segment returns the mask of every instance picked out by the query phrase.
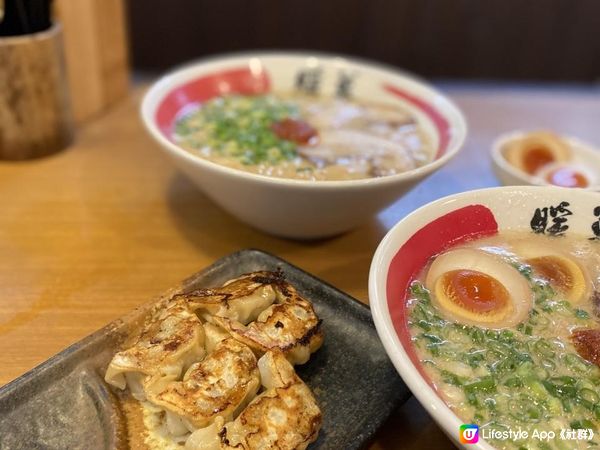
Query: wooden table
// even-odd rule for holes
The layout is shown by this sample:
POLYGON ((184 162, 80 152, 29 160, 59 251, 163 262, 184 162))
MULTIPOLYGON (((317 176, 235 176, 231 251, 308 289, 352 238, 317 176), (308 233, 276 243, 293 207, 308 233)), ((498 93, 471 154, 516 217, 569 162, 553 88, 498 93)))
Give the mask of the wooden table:
MULTIPOLYGON (((498 184, 490 169, 488 150, 496 134, 519 128, 547 127, 600 144, 600 90, 577 88, 505 88, 465 85, 443 85, 467 115, 470 131, 466 147, 453 161, 386 210, 359 229, 333 239, 308 244, 270 237, 247 227, 215 206, 170 164, 142 128, 138 115, 140 90, 105 115, 82 128, 73 147, 48 159, 15 163, 0 163, 0 284, 3 293, 0 302, 0 385, 8 382, 74 342, 144 302, 222 256, 242 248, 255 247, 277 254, 367 303, 367 275, 372 254, 385 232, 411 210, 443 195, 498 184)), ((372 449, 440 449, 454 447, 413 398, 395 413, 377 436, 372 449)))

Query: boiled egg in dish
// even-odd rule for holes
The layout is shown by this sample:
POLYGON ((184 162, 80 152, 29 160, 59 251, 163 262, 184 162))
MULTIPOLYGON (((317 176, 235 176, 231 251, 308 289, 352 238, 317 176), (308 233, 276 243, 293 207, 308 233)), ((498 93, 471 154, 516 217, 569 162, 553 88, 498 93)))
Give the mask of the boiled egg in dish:
POLYGON ((546 165, 536 172, 536 176, 548 183, 556 186, 574 188, 586 188, 597 183, 597 178, 596 174, 580 164, 567 163, 563 162, 558 162, 546 165))
POLYGON ((562 295, 572 304, 577 304, 587 297, 588 291, 588 278, 584 268, 568 255, 557 250, 547 245, 541 245, 537 242, 520 241, 514 245, 514 250, 517 255, 522 258, 523 262, 531 266, 534 276, 538 277, 548 282, 552 288, 562 295))
POLYGON ((532 293, 526 279, 516 269, 499 257, 476 249, 465 248, 448 251, 436 257, 428 270, 426 277, 426 286, 433 294, 433 301, 446 318, 464 324, 496 329, 511 327, 525 320, 532 306, 532 293))
POLYGON ((548 131, 540 131, 527 134, 521 138, 515 140, 507 145, 504 151, 504 156, 509 163, 526 173, 530 175, 536 175, 539 170, 551 163, 564 162, 571 159, 571 150, 568 144, 556 134, 548 131))

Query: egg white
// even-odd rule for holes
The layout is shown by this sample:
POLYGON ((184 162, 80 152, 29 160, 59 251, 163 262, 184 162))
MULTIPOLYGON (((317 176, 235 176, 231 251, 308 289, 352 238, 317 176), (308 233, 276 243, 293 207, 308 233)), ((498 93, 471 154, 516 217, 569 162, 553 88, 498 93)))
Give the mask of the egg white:
POLYGON ((429 269, 426 278, 426 287, 434 294, 437 281, 446 273, 458 270, 468 270, 480 272, 489 276, 501 283, 508 293, 512 308, 508 315, 499 320, 495 318, 483 315, 475 321, 468 313, 461 314, 459 309, 450 312, 440 300, 433 294, 433 301, 444 316, 450 320, 461 323, 488 328, 497 329, 512 327, 522 322, 527 318, 533 303, 533 294, 526 279, 519 271, 499 257, 476 249, 462 248, 449 251, 436 257, 429 269))

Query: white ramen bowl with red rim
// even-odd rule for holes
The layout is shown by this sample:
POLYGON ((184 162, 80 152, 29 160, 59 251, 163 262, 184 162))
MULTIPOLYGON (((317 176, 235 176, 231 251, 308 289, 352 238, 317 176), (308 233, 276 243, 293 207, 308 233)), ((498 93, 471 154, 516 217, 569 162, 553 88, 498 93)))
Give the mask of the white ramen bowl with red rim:
POLYGON ((153 85, 144 97, 141 108, 141 116, 148 131, 173 160, 175 164, 213 200, 224 209, 244 222, 269 233, 292 238, 315 238, 335 235, 357 226, 396 200, 417 183, 449 161, 463 145, 466 133, 465 119, 457 107, 443 95, 422 81, 392 68, 358 60, 327 55, 295 53, 249 53, 213 58, 192 64, 168 74, 153 85), (431 140, 435 153, 433 160, 422 167, 395 175, 357 180, 317 181, 277 178, 247 172, 216 164, 181 148, 172 138, 174 123, 185 112, 214 97, 229 94, 255 95, 273 92, 290 93, 298 90, 319 96, 345 95, 356 101, 376 102, 403 108, 411 113, 431 140))
POLYGON ((493 235, 503 231, 520 231, 542 233, 552 236, 577 235, 584 239, 600 239, 600 195, 590 191, 565 188, 524 186, 494 188, 472 191, 446 197, 423 206, 406 217, 390 230, 379 245, 372 261, 369 278, 369 296, 371 309, 379 336, 390 358, 404 381, 419 401, 450 438, 458 445, 474 450, 493 449, 490 445, 481 440, 476 444, 462 445, 459 440, 459 428, 464 422, 456 416, 438 395, 421 366, 412 345, 408 328, 406 304, 409 286, 433 256, 467 240, 493 235))

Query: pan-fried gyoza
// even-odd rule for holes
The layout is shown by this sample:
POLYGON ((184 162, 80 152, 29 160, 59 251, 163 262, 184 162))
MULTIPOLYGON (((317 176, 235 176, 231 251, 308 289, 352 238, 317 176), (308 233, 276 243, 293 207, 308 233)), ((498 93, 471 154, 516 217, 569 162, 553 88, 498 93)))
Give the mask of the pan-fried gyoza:
POLYGON ((106 372, 105 381, 121 390, 128 388, 135 399, 140 401, 144 410, 145 448, 175 448, 183 444, 189 450, 275 448, 292 450, 304 449, 316 439, 321 425, 321 412, 310 390, 295 373, 293 364, 304 364, 323 342, 321 323, 309 301, 303 298, 281 273, 264 271, 245 274, 218 287, 176 294, 152 315, 133 344, 115 355, 106 372))
POLYGON ((278 350, 265 353, 258 363, 264 391, 247 406, 235 420, 225 424, 221 418, 208 427, 195 431, 186 442, 186 450, 281 449, 296 449, 303 450, 316 439, 321 422, 321 413, 310 390, 295 373, 293 367, 278 350))
POLYGON ((281 350, 292 364, 302 364, 309 360, 310 354, 321 347, 323 336, 320 329, 320 322, 311 304, 299 295, 295 288, 285 281, 280 273, 256 272, 230 281, 220 288, 198 290, 184 295, 191 308, 260 354, 275 349, 281 350))
POLYGON ((201 322, 195 314, 188 309, 184 302, 177 301, 170 304, 151 319, 133 346, 116 354, 109 365, 105 377, 107 382, 121 389, 129 388, 135 398, 141 401, 146 398, 146 394, 180 377, 187 368, 205 355, 204 338, 204 330, 201 322))

